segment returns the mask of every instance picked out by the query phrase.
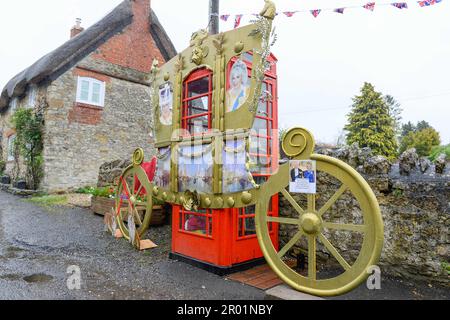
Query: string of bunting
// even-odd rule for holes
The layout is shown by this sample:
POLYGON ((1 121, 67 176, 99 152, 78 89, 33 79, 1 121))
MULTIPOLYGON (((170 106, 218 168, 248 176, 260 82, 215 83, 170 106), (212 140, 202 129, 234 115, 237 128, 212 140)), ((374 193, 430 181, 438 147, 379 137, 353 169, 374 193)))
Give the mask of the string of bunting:
MULTIPOLYGON (((342 14, 348 9, 359 8, 363 8, 370 11, 374 11, 376 6, 392 6, 399 9, 408 9, 408 3, 404 2, 381 3, 369 2, 364 5, 360 6, 351 6, 345 7, 324 9, 304 10, 286 11, 282 12, 278 12, 277 15, 283 15, 289 18, 293 17, 296 13, 302 13, 306 12, 312 14, 316 19, 322 11, 331 11, 335 13, 342 14)), ((240 25, 244 16, 249 16, 258 17, 260 14, 238 14, 234 15, 228 14, 221 14, 219 16, 222 21, 227 22, 230 18, 230 17, 234 16, 234 28, 238 28, 240 25)), ((423 7, 432 6, 439 3, 444 0, 423 0, 421 1, 417 1, 418 7, 423 7)))

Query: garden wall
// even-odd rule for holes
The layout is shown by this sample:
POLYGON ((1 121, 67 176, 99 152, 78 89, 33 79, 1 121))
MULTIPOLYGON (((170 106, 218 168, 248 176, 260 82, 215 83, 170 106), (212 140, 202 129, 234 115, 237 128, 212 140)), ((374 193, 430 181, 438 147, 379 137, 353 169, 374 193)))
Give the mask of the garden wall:
MULTIPOLYGON (((450 241, 449 237, 450 215, 450 165, 443 166, 441 161, 438 165, 437 171, 443 174, 436 173, 436 165, 432 164, 424 158, 419 159, 413 151, 409 151, 403 155, 398 163, 392 165, 382 157, 370 157, 370 150, 353 147, 336 150, 325 149, 318 152, 340 158, 358 169, 373 188, 379 201, 385 227, 385 239, 381 260, 379 264, 383 272, 412 279, 419 278, 434 281, 449 283, 449 274, 445 269, 450 261, 450 241)), ((361 235, 345 231, 325 231, 326 236, 348 262, 354 261, 359 253, 361 235)), ((342 223, 347 222, 360 223, 359 214, 359 207, 352 198, 345 194, 330 210, 325 218, 342 223)), ((324 204, 340 186, 339 182, 327 176, 318 175, 318 207, 324 204)), ((280 214, 289 217, 298 216, 290 204, 280 195, 280 214)), ((282 246, 297 232, 292 227, 284 225, 280 229, 282 246)), ((318 259, 331 264, 338 264, 319 242, 318 259)), ((307 244, 304 238, 290 253, 295 256, 306 251, 307 244)), ((293 195, 302 205, 306 206, 306 197, 302 195, 293 195)))

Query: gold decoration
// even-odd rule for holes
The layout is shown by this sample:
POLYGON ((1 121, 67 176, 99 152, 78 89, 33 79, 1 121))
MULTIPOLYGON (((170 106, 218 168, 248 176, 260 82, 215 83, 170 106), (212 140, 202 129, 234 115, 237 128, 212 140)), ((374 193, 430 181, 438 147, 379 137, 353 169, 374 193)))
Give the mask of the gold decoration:
POLYGON ((153 189, 153 194, 154 196, 158 196, 159 192, 159 189, 156 185, 153 189))
POLYGON ((152 74, 156 74, 159 70, 159 63, 158 59, 155 58, 152 63, 151 72, 152 74))
POLYGON ((221 33, 217 35, 216 39, 213 40, 213 44, 216 48, 216 54, 219 56, 223 54, 224 50, 225 37, 224 33, 221 33))
POLYGON ((227 204, 229 207, 233 207, 235 204, 235 200, 231 197, 230 196, 227 200, 227 204))
POLYGON ((206 199, 205 197, 204 204, 207 209, 208 208, 212 205, 212 202, 208 196, 206 199))
POLYGON ((164 75, 164 81, 168 81, 170 79, 170 75, 167 71, 164 75))
POLYGON ((252 195, 248 192, 243 192, 241 198, 242 202, 246 205, 250 204, 251 203, 253 199, 252 195))
POLYGON ((263 9, 260 13, 260 17, 261 16, 267 19, 272 20, 275 18, 276 14, 276 7, 273 1, 267 0, 265 0, 265 5, 263 9))
POLYGON ((175 64, 175 72, 177 73, 181 72, 184 68, 184 57, 180 54, 178 54, 178 59, 176 63, 175 64))
POLYGON ((245 45, 244 44, 242 41, 240 41, 236 43, 234 49, 235 53, 239 54, 239 53, 243 51, 245 45))
POLYGON ((209 53, 209 49, 207 46, 203 46, 204 41, 209 35, 207 31, 208 30, 203 29, 199 31, 194 33, 191 38, 190 45, 190 46, 194 48, 192 52, 191 61, 192 62, 198 65, 202 64, 203 59, 207 57, 209 53))
POLYGON ((137 148, 134 153, 132 158, 132 162, 134 166, 139 166, 143 163, 144 159, 144 152, 142 148, 137 148))

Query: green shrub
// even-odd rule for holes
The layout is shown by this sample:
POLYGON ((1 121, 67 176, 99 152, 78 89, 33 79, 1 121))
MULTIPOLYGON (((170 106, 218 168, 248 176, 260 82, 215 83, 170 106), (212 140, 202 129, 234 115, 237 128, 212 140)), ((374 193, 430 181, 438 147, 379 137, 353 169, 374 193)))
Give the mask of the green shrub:
POLYGON ((441 154, 446 154, 447 158, 450 158, 450 144, 445 146, 441 146, 435 147, 433 148, 429 158, 430 158, 430 160, 434 162, 439 156, 441 154))
POLYGON ((1 158, 0 161, 0 176, 2 176, 3 175, 6 168, 6 165, 5 160, 4 162, 1 158))

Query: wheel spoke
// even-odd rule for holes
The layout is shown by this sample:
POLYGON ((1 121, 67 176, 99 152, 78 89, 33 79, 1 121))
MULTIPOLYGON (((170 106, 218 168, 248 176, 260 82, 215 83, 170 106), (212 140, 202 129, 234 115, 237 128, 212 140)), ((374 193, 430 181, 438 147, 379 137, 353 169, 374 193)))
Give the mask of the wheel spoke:
POLYGON ((308 201, 308 212, 312 212, 311 213, 316 211, 316 198, 315 194, 311 194, 307 196, 308 201))
POLYGON ((309 236, 308 239, 308 275, 312 280, 316 280, 317 276, 317 272, 316 267, 317 266, 316 259, 316 236, 309 236))
POLYGON ((140 227, 143 223, 142 222, 142 220, 140 216, 139 211, 135 208, 133 212, 134 212, 134 216, 136 220, 134 220, 138 222, 137 223, 140 227))
POLYGON ((283 249, 278 252, 278 257, 281 258, 298 242, 303 235, 303 231, 299 231, 283 248, 283 249))
POLYGON ((137 191, 138 192, 134 195, 139 196, 143 188, 143 187, 142 183, 137 191))
POLYGON ((133 178, 132 183, 132 189, 131 193, 134 195, 138 195, 133 192, 135 192, 136 184, 136 174, 134 174, 132 180, 133 178))
POLYGON ((304 211, 288 192, 287 190, 283 188, 282 191, 282 193, 284 196, 291 204, 299 214, 299 215, 303 215, 304 213, 304 211))
POLYGON ((328 229, 341 230, 357 232, 361 233, 365 233, 366 231, 366 226, 364 225, 343 224, 340 224, 324 222, 323 227, 328 229))
POLYGON ((319 210, 318 214, 321 218, 323 216, 325 212, 329 210, 334 203, 341 197, 343 193, 347 191, 348 187, 346 185, 342 185, 336 192, 320 210, 319 210))
POLYGON ((324 234, 320 234, 319 236, 319 240, 323 243, 328 250, 336 259, 345 270, 346 271, 350 270, 352 268, 351 267, 339 253, 335 247, 322 235, 324 234))
POLYGON ((297 219, 278 217, 268 216, 267 219, 268 222, 273 222, 283 224, 298 225, 299 223, 299 219, 297 219))

